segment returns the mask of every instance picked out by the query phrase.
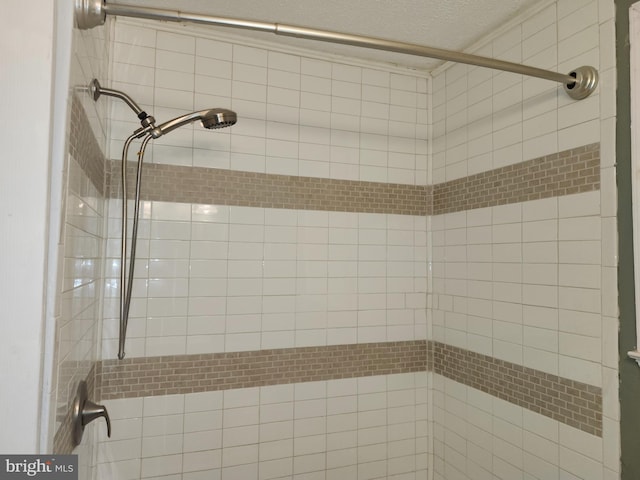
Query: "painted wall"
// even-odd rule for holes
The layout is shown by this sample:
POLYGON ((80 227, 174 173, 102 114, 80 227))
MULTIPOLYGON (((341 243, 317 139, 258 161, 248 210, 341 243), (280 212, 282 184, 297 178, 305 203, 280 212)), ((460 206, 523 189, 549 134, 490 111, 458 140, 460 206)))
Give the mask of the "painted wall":
POLYGON ((1 421, 7 431, 14 432, 0 439, 0 450, 7 453, 40 452, 39 437, 42 367, 42 340, 44 333, 44 295, 46 272, 47 219, 52 101, 52 87, 54 23, 54 4, 47 1, 40 1, 28 6, 18 0, 5 3, 2 19, 0 56, 3 60, 3 73, 0 85, 4 93, 1 101, 2 141, 5 146, 3 157, 3 174, 0 183, 0 261, 3 266, 0 278, 0 302, 3 307, 3 320, 0 328, 3 341, 0 357, 2 367, 1 382, 20 394, 13 396, 3 395, 0 399, 1 421), (34 111, 40 112, 39 129, 32 129, 34 111))
POLYGON ((547 3, 538 12, 507 26, 478 45, 474 52, 563 72, 587 63, 600 69, 599 91, 584 101, 574 102, 552 83, 457 64, 433 74, 433 178, 435 183, 456 179, 600 141, 601 152, 601 185, 598 191, 432 216, 430 224, 433 242, 433 289, 431 297, 434 340, 540 371, 602 388, 603 434, 601 438, 436 374, 433 381, 434 478, 528 478, 567 478, 598 479, 619 477, 619 412, 617 388, 617 250, 614 129, 615 117, 614 2, 562 1, 547 3))

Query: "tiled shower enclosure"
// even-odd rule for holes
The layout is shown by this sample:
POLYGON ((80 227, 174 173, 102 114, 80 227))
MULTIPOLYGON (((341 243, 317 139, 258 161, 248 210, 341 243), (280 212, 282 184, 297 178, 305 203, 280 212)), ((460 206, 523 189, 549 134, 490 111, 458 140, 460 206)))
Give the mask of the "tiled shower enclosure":
MULTIPOLYGON (((207 479, 393 479, 484 480, 613 479, 619 477, 614 129, 613 5, 606 1, 543 1, 474 45, 475 53, 563 72, 587 63, 599 69, 602 82, 594 95, 576 103, 554 83, 462 65, 444 65, 429 73, 272 45, 205 29, 118 18, 111 26, 109 86, 128 93, 160 121, 199 109, 222 107, 237 111, 238 124, 215 132, 189 125, 151 142, 146 156, 137 260, 125 360, 116 360, 118 333, 119 251, 121 195, 119 177, 121 143, 139 124, 125 104, 112 102, 106 124, 106 158, 101 178, 105 228, 95 233, 104 244, 104 278, 92 271, 103 288, 98 360, 87 363, 96 397, 111 410, 114 436, 107 440, 103 426, 96 428, 97 450, 88 470, 97 478, 186 480, 207 479)), ((57 436, 60 452, 67 448, 62 428, 57 436)))

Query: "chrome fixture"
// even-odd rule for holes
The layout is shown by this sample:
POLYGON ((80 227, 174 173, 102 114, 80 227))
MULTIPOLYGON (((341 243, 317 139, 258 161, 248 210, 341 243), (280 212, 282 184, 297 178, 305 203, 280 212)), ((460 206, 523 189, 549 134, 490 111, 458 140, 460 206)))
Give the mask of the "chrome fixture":
POLYGON ((142 127, 154 126, 155 122, 155 119, 142 110, 132 98, 125 93, 120 91, 102 87, 97 79, 93 79, 88 86, 88 90, 90 95, 94 101, 97 101, 101 95, 104 95, 116 98, 122 100, 134 111, 141 122, 142 127))
POLYGON ((142 7, 120 4, 109 4, 104 0, 76 0, 75 16, 77 28, 88 29, 104 24, 107 14, 112 15, 168 21, 203 24, 268 32, 280 35, 375 49, 473 65, 545 79, 563 84, 565 92, 572 98, 577 100, 585 98, 594 91, 598 83, 598 72, 593 66, 583 66, 565 74, 511 62, 443 49, 371 37, 354 35, 275 23, 270 23, 184 12, 173 10, 142 7))
POLYGON ((237 120, 237 114, 230 110, 218 108, 218 109, 203 110, 181 116, 166 122, 154 128, 150 133, 153 138, 157 138, 182 126, 195 121, 200 120, 204 128, 211 129, 217 129, 226 127, 235 124, 237 120))
POLYGON ((234 125, 237 121, 237 116, 234 111, 221 108, 217 108, 198 111, 183 115, 156 126, 154 117, 150 116, 139 107, 136 102, 125 93, 120 91, 101 87, 97 79, 93 79, 90 83, 87 90, 95 102, 103 95, 114 97, 124 101, 136 114, 141 123, 141 127, 134 131, 125 141, 122 154, 121 171, 123 197, 121 226, 122 232, 120 266, 120 297, 118 358, 122 359, 126 356, 124 351, 134 276, 134 271, 138 228, 143 159, 147 144, 151 139, 155 139, 185 125, 199 120, 204 128, 211 129, 218 129, 234 125), (127 166, 128 150, 133 140, 143 138, 138 157, 136 176, 134 207, 131 242, 131 250, 128 269, 126 265, 127 255, 128 204, 127 189, 127 166))
POLYGON ((88 399, 88 393, 86 381, 81 381, 78 386, 72 409, 72 433, 74 446, 80 445, 85 427, 85 426, 94 420, 101 417, 105 419, 107 426, 107 436, 111 437, 111 424, 108 412, 105 406, 96 404, 88 399))

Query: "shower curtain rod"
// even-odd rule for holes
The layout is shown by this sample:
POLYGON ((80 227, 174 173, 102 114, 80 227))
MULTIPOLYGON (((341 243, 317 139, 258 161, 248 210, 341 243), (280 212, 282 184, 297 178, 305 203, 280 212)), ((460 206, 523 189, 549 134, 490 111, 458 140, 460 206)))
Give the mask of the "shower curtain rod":
POLYGON ((582 66, 566 74, 506 61, 449 50, 371 37, 334 32, 276 23, 270 23, 184 12, 173 10, 143 7, 120 4, 107 4, 105 0, 76 0, 75 12, 76 24, 80 29, 88 29, 104 24, 107 14, 112 15, 165 21, 194 23, 268 32, 280 35, 374 49, 437 59, 478 66, 530 76, 557 82, 563 84, 565 92, 572 98, 578 100, 588 97, 598 85, 598 72, 593 66, 582 66))

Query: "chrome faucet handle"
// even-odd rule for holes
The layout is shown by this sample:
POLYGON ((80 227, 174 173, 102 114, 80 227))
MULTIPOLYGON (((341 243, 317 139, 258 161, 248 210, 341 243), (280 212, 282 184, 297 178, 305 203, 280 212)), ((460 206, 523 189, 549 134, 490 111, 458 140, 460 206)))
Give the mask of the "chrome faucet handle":
POLYGON ((108 412, 104 405, 99 405, 89 400, 87 388, 85 381, 81 381, 78 386, 77 393, 74 401, 72 415, 72 426, 74 446, 80 445, 82 438, 85 426, 94 420, 101 417, 105 418, 107 426, 107 436, 111 437, 111 424, 108 412))

